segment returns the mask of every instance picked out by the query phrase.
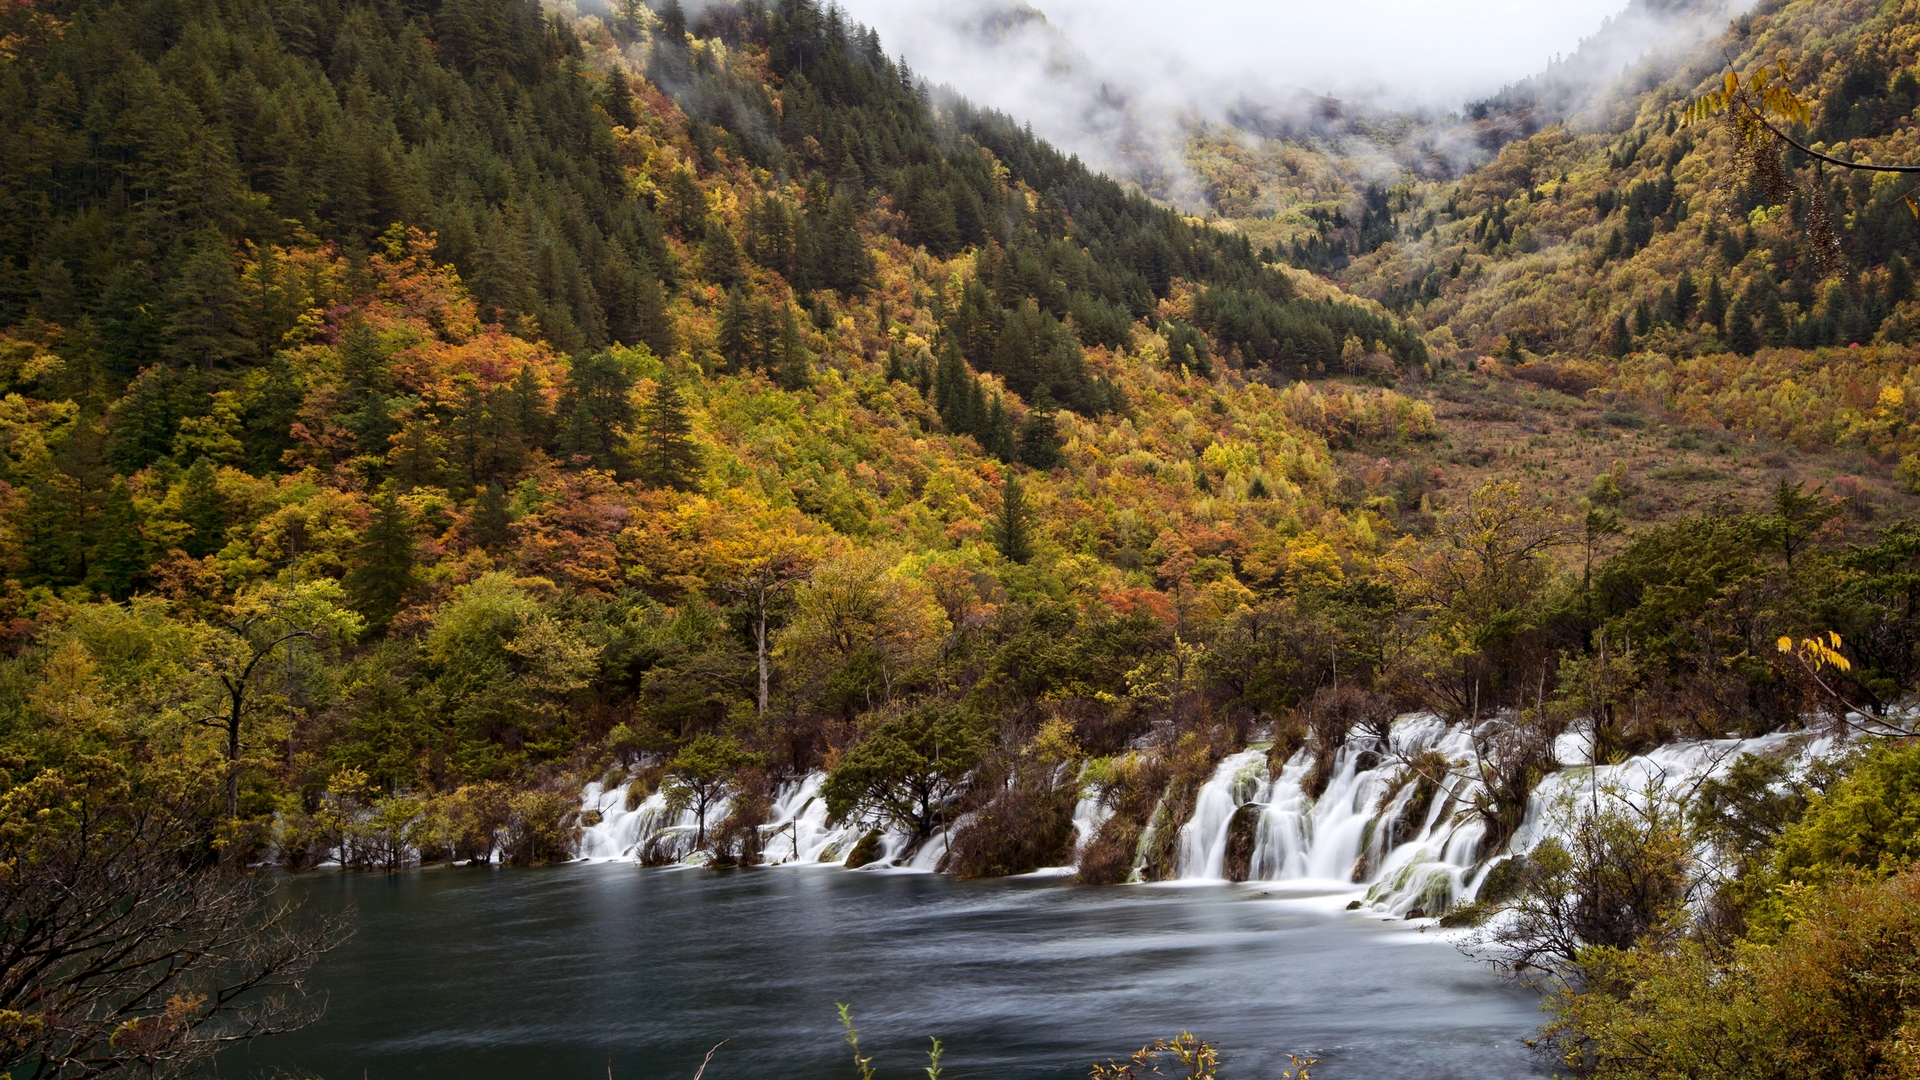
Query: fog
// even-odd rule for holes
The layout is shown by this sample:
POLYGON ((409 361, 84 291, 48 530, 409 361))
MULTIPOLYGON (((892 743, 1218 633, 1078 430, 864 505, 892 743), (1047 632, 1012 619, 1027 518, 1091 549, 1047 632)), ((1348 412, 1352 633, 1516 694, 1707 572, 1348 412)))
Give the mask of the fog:
POLYGON ((1177 5, 1127 0, 1044 0, 1038 8, 1013 0, 839 0, 852 17, 877 29, 888 52, 903 57, 921 78, 1032 124, 1036 133, 1102 167, 1185 203, 1194 195, 1181 160, 1180 139, 1196 123, 1227 125, 1255 135, 1320 140, 1387 173, 1410 168, 1444 172, 1466 167, 1487 151, 1489 134, 1460 118, 1466 105, 1516 87, 1504 102, 1532 105, 1522 123, 1536 125, 1579 113, 1631 66, 1692 49, 1721 29, 1746 0, 1568 0, 1194 0, 1177 5), (1383 126, 1396 131, 1392 147, 1378 142, 1383 126))

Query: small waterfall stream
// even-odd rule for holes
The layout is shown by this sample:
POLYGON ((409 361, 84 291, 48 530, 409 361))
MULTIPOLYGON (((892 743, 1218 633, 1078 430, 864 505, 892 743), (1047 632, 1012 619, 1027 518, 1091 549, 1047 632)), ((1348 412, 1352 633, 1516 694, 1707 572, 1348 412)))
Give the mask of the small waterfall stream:
MULTIPOLYGON (((1189 882, 1226 881, 1236 844, 1240 852, 1232 876, 1314 892, 1355 892, 1375 911, 1398 916, 1433 914, 1474 897, 1487 872, 1500 858, 1529 851, 1556 825, 1552 808, 1593 785, 1632 797, 1657 785, 1679 793, 1728 768, 1744 753, 1788 754, 1801 764, 1835 750, 1833 739, 1801 733, 1671 744, 1597 769, 1586 764, 1586 738, 1577 731, 1562 737, 1555 749, 1563 768, 1547 776, 1532 794, 1522 823, 1503 852, 1483 851, 1487 826, 1470 808, 1479 782, 1458 768, 1435 778, 1407 769, 1408 760, 1468 762, 1476 756, 1471 732, 1431 715, 1412 714, 1395 721, 1387 747, 1358 735, 1335 752, 1324 788, 1316 799, 1307 790, 1316 762, 1305 748, 1272 772, 1266 746, 1258 745, 1223 758, 1198 793, 1177 840, 1176 879, 1189 882)), ((691 811, 671 814, 658 791, 627 810, 627 787, 590 784, 582 795, 582 809, 596 815, 581 832, 577 853, 582 860, 698 864, 705 856, 692 850, 699 823, 691 811)), ((760 832, 763 865, 843 865, 871 825, 829 822, 821 790, 826 774, 815 772, 780 786, 760 832)), ((916 847, 905 833, 882 833, 870 868, 934 872, 946 852, 948 836, 965 828, 965 818, 916 847)), ((1096 792, 1086 791, 1074 807, 1074 858, 1112 813, 1096 792)), ((729 812, 722 803, 709 810, 709 830, 729 812)))

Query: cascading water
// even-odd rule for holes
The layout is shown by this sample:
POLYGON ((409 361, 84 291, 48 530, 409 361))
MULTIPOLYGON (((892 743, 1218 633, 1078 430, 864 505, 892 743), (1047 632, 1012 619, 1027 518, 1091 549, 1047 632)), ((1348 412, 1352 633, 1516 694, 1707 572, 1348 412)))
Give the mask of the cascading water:
MULTIPOLYGON (((1558 825, 1555 807, 1591 789, 1634 795, 1659 788, 1680 793, 1729 768, 1743 753, 1788 754, 1801 763, 1834 751, 1832 739, 1800 734, 1678 743, 1598 768, 1586 765, 1586 737, 1577 731, 1561 738, 1555 754, 1565 767, 1545 778, 1531 796, 1522 823, 1503 852, 1483 851, 1487 825, 1471 808, 1480 783, 1453 767, 1437 775, 1408 767, 1410 761, 1463 763, 1476 758, 1472 732, 1431 715, 1413 713, 1394 722, 1387 745, 1356 736, 1335 752, 1323 789, 1316 799, 1305 788, 1315 770, 1314 756, 1303 748, 1272 774, 1264 744, 1225 757, 1197 794, 1191 818, 1179 828, 1176 879, 1193 882, 1226 880, 1237 837, 1243 845, 1231 876, 1315 892, 1357 892, 1375 910, 1397 916, 1432 914, 1473 897, 1498 858, 1529 851, 1558 825)), ((667 863, 696 862, 703 856, 692 850, 700 822, 691 810, 673 814, 659 791, 627 810, 627 787, 593 783, 583 792, 583 810, 591 812, 577 847, 580 859, 667 863)), ((826 774, 817 771, 777 789, 768 822, 760 827, 763 865, 842 865, 872 827, 863 823, 830 824, 821 790, 826 774)), ((916 846, 907 833, 882 833, 871 869, 937 870, 951 835, 965 828, 965 817, 916 846)), ((1091 789, 1077 801, 1074 816, 1074 860, 1112 812, 1091 789)), ((723 803, 709 809, 708 829, 729 812, 723 803)))
MULTIPOLYGON (((628 784, 607 788, 597 782, 586 785, 581 804, 589 825, 582 827, 575 854, 582 860, 641 862, 658 865, 701 862, 702 854, 693 850, 700 823, 694 811, 670 812, 665 795, 657 790, 628 811, 628 784)), ((827 774, 814 772, 778 787, 771 805, 770 820, 759 827, 762 865, 843 864, 871 826, 858 823, 830 824, 821 790, 827 774)), ((946 850, 946 834, 937 834, 915 848, 910 835, 894 832, 882 832, 871 867, 934 871, 946 850)), ((706 825, 709 830, 726 817, 731 807, 723 800, 709 808, 706 825)))

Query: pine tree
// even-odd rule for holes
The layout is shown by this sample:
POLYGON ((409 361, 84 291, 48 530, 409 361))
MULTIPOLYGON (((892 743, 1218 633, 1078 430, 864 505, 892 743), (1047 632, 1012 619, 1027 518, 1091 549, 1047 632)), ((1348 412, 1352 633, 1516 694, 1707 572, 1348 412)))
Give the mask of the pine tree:
POLYGON ((687 26, 686 16, 680 0, 666 0, 659 11, 660 27, 659 40, 674 46, 684 46, 686 42, 687 26))
POLYGON ((1698 298, 1698 289, 1691 270, 1683 269, 1678 277, 1674 290, 1674 312, 1676 324, 1684 326, 1691 317, 1694 306, 1698 298))
POLYGON ((664 357, 672 354, 678 345, 672 321, 667 308, 667 298, 656 269, 650 259, 642 253, 634 269, 633 322, 637 340, 647 345, 657 356, 664 357))
POLYGON ((621 362, 610 354, 600 353, 575 358, 570 367, 567 393, 562 403, 565 423, 556 440, 556 448, 569 458, 584 456, 596 467, 617 471, 625 467, 624 440, 635 418, 631 395, 634 379, 621 362))
POLYGON ((1734 303, 1728 314, 1725 340, 1732 351, 1743 356, 1751 356, 1757 351, 1760 343, 1753 322, 1753 317, 1746 299, 1742 297, 1734 303))
POLYGON ((1887 260, 1888 278, 1886 292, 1887 302, 1891 305, 1910 299, 1913 293, 1914 279, 1908 263, 1902 256, 1895 254, 1887 260))
POLYGON ((1041 471, 1051 470, 1062 463, 1060 441, 1051 397, 1042 390, 1029 407, 1020 431, 1018 453, 1019 462, 1041 471))
POLYGON ((732 288, 740 284, 744 278, 739 248, 730 231, 719 220, 710 220, 705 224, 700 259, 701 277, 725 288, 732 288))
POLYGON ((540 378, 531 365, 523 365, 512 382, 493 393, 502 427, 509 438, 529 448, 546 448, 552 437, 552 416, 540 378))
POLYGON ((757 369, 762 362, 752 303, 745 289, 735 288, 727 291, 725 303, 719 314, 717 348, 727 365, 728 372, 737 374, 757 369))
POLYGON ((994 520, 992 534, 997 549, 1003 557, 1017 564, 1024 564, 1032 558, 1032 514, 1019 478, 1009 469, 1004 482, 1001 504, 994 520))
POLYGON ((184 543, 184 551, 197 558, 213 554, 226 545, 227 506, 218 488, 216 472, 208 459, 201 457, 193 463, 184 478, 180 503, 182 521, 193 529, 192 534, 184 543))
POLYGON ((60 587, 81 581, 86 576, 86 556, 80 494, 71 478, 59 474, 32 484, 20 527, 23 564, 20 577, 23 584, 60 587))
POLYGON ((605 108, 610 119, 617 125, 631 129, 638 125, 638 117, 634 107, 633 96, 624 72, 616 66, 608 74, 605 98, 605 108))
POLYGON ((382 633, 401 608, 407 593, 415 583, 415 543, 407 510, 399 501, 397 485, 390 481, 383 485, 374 502, 372 519, 357 555, 357 565, 347 576, 344 583, 354 608, 366 619, 369 630, 376 635, 382 633))
POLYGON ((1616 357, 1625 357, 1631 349, 1631 335, 1624 314, 1616 316, 1610 329, 1608 346, 1610 354, 1616 357))
POLYGON ((484 549, 493 550, 505 545, 510 535, 509 529, 512 521, 508 497, 498 482, 486 484, 477 497, 469 521, 469 528, 474 542, 484 549))
POLYGON ((985 451, 1003 462, 1011 463, 1014 457, 1014 437, 1009 416, 1000 395, 995 393, 989 408, 981 439, 985 451))
POLYGON ((1703 301, 1701 311, 1701 319, 1703 327, 1709 328, 1718 335, 1725 337, 1728 300, 1718 274, 1711 277, 1703 301))
POLYGON ((89 566, 89 585, 117 601, 126 599, 147 571, 146 545, 128 486, 124 479, 116 477, 106 496, 99 532, 89 566))
POLYGON ((680 388, 664 373, 640 414, 642 444, 636 470, 639 479, 653 487, 686 490, 692 486, 699 460, 697 447, 691 438, 691 427, 680 388))
POLYGON ((208 369, 240 359, 255 351, 253 344, 242 335, 240 326, 241 286, 226 239, 210 228, 196 240, 179 267, 172 298, 173 313, 167 320, 168 355, 179 363, 208 369))

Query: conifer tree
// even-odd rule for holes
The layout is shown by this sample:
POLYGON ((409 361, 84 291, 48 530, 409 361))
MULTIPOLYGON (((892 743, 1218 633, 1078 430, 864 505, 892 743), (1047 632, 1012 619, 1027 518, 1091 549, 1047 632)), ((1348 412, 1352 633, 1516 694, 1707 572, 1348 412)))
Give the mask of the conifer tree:
POLYGON ((83 578, 86 568, 83 525, 78 509, 79 501, 72 481, 64 476, 58 475, 32 483, 20 527, 23 562, 21 578, 23 584, 61 586, 75 583, 83 578))
POLYGON ((635 111, 632 92, 623 71, 617 65, 608 74, 604 105, 609 117, 617 125, 631 129, 638 125, 638 117, 635 111))
POLYGON ((1608 345, 1610 354, 1616 357, 1625 357, 1631 349, 1631 336, 1625 315, 1616 315, 1609 332, 1608 345))
POLYGON ((509 438, 530 448, 545 448, 552 436, 552 419, 545 392, 538 375, 531 366, 523 364, 513 381, 495 393, 499 403, 498 408, 505 432, 509 438))
POLYGON ((1711 277, 1702 303, 1701 314, 1702 325, 1713 330, 1714 334, 1725 337, 1728 299, 1718 274, 1711 277))
POLYGON ((752 304, 743 288, 728 289, 725 303, 719 314, 717 347, 730 373, 740 373, 758 368, 760 359, 752 304))
POLYGON ((192 534, 184 543, 184 550, 195 558, 204 557, 222 549, 226 543, 225 531, 227 518, 227 507, 218 489, 216 472, 208 459, 201 457, 193 463, 184 478, 180 504, 182 521, 193 529, 192 534))
POLYGON ((167 321, 168 354, 179 363, 208 369, 237 360, 253 352, 253 345, 242 334, 240 326, 241 285, 225 238, 210 228, 195 240, 181 264, 173 290, 173 312, 167 321))
POLYGON ((663 374, 639 415, 642 443, 636 470, 639 479, 651 486, 683 491, 691 487, 698 467, 698 449, 691 437, 691 426, 680 389, 670 376, 663 374))
POLYGON ((1020 432, 1018 451, 1018 459, 1023 464, 1041 471, 1051 470, 1061 464, 1060 444, 1052 398, 1042 390, 1029 407, 1020 432))
POLYGON ((1000 395, 994 394, 981 435, 983 449, 1003 462, 1010 463, 1014 460, 1014 437, 1009 416, 1000 395))
POLYGON ((492 550, 503 546, 509 539, 509 530, 512 520, 507 496, 501 484, 494 482, 486 485, 478 494, 469 521, 469 526, 474 542, 484 549, 492 550))
POLYGON ((1017 475, 1009 468, 1004 482, 1001 503, 994 520, 992 534, 996 547, 1002 556, 1017 564, 1024 564, 1032 558, 1032 513, 1017 475))
POLYGON ((659 357, 669 356, 677 346, 674 328, 667 307, 667 298, 656 269, 651 260, 642 253, 634 269, 634 294, 632 300, 635 339, 647 345, 659 357))
POLYGON ((415 583, 415 546, 409 514, 399 500, 397 486, 389 480, 382 487, 374 502, 372 518, 357 556, 357 565, 347 576, 345 583, 352 605, 366 620, 369 630, 376 635, 382 633, 401 608, 407 593, 415 583))
POLYGON ((1726 343, 1732 351, 1743 356, 1751 356, 1757 351, 1760 343, 1753 322, 1753 317, 1746 298, 1742 297, 1735 301, 1727 316, 1726 343))
POLYGON ((659 10, 660 28, 659 40, 675 46, 684 46, 687 32, 687 21, 683 6, 679 0, 666 0, 659 10))
POLYGON ((575 358, 570 369, 567 393, 562 403, 564 425, 556 440, 556 448, 569 458, 584 457, 597 467, 618 472, 626 466, 623 444, 634 419, 631 395, 634 379, 619 360, 605 352, 575 358))
POLYGON ((702 277, 725 288, 732 288, 740 284, 744 277, 738 245, 724 223, 718 220, 709 220, 705 225, 701 250, 700 267, 702 277))
POLYGON ((100 528, 89 567, 89 585, 117 601, 126 599, 147 570, 146 544, 140 530, 140 523, 126 480, 116 477, 108 491, 103 509, 100 528))

